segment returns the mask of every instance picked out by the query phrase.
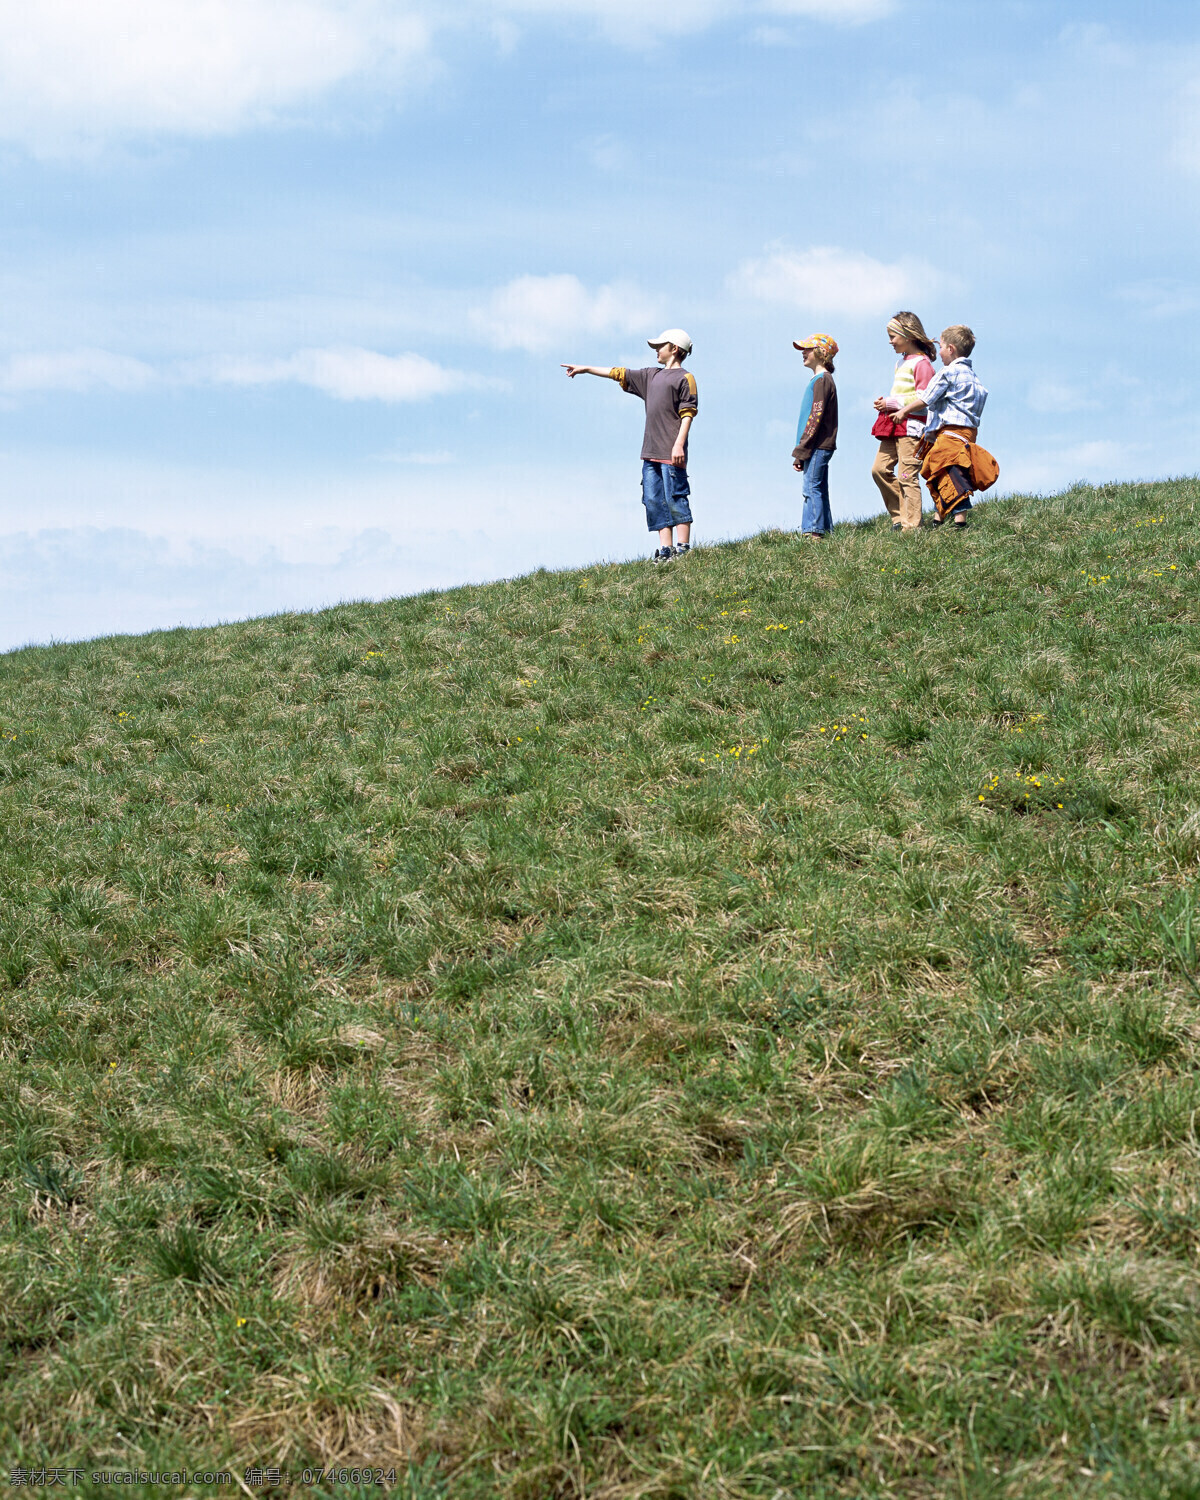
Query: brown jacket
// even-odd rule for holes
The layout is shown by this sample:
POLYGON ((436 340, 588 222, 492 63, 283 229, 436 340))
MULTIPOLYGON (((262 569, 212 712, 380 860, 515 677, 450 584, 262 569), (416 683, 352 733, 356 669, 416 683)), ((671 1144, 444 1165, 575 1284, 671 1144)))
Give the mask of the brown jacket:
POLYGON ((797 445, 793 451, 793 459, 798 462, 806 461, 816 449, 835 451, 838 428, 838 406, 836 386, 832 376, 826 372, 814 378, 812 406, 803 430, 798 434, 797 445))

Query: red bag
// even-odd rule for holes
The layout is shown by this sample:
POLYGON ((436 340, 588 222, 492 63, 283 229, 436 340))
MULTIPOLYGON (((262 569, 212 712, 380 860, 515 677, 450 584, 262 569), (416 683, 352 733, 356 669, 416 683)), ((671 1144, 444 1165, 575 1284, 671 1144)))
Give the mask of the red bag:
POLYGON ((907 419, 898 423, 886 412, 880 412, 877 416, 871 430, 872 436, 879 439, 889 439, 907 436, 907 419))

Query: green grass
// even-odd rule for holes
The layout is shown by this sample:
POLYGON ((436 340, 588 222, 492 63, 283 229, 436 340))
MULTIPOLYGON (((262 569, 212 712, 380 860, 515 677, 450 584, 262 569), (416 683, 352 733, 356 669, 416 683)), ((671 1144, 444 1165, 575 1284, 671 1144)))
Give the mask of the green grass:
MULTIPOLYGON (((779 533, 701 551, 668 569, 613 565, 310 615, 16 652, 0 659, 0 1054, 2 1450, 6 1462, 102 1469, 365 1465, 396 1471, 395 1493, 410 1497, 857 1497, 1200 1496, 1200 1205, 1196 1196, 1200 1021, 1200 658, 1196 480, 1003 500, 981 508, 969 536, 896 537, 881 523, 841 527, 819 548, 779 533)), ((323 1480, 325 1494, 378 1490, 323 1480)))

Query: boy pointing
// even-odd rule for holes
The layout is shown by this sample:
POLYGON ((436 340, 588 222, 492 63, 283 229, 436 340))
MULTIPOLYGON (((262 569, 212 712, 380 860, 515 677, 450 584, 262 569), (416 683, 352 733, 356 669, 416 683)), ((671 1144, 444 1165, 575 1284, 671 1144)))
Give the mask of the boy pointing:
POLYGON ((687 472, 688 433, 698 408, 696 380, 683 366, 683 361, 692 351, 692 340, 682 329, 674 328, 647 342, 656 350, 658 365, 639 369, 563 364, 570 379, 583 373, 617 381, 626 392, 642 399, 647 410, 642 455, 642 493, 649 531, 658 533, 660 545, 652 560, 658 564, 690 551, 690 489, 687 472))

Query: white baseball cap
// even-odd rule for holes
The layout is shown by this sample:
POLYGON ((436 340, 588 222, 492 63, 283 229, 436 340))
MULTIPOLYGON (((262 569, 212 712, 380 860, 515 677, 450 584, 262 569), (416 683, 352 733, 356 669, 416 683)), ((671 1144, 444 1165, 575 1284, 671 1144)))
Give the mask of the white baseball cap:
POLYGON ((650 347, 657 349, 666 344, 674 345, 684 354, 691 354, 693 347, 692 340, 684 330, 677 328, 666 329, 659 337, 648 340, 650 347))

